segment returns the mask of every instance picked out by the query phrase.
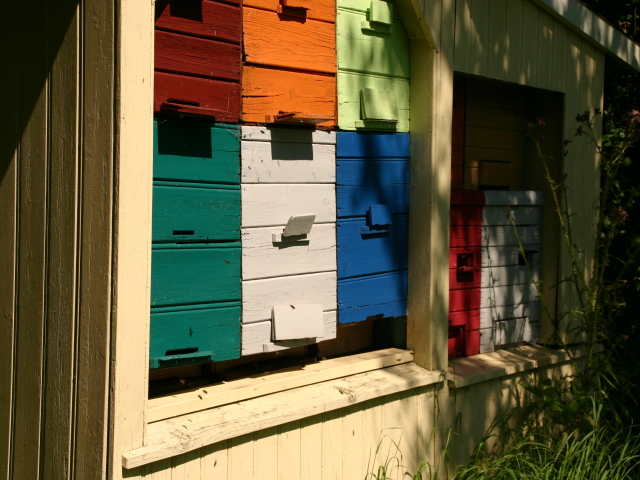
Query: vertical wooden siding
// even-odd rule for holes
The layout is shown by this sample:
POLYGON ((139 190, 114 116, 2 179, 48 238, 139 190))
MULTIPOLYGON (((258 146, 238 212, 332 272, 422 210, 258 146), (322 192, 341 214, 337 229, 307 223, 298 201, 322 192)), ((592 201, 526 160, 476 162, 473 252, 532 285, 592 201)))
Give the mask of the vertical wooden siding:
POLYGON ((54 3, 42 1, 29 4, 9 1, 4 10, 6 22, 0 40, 5 69, 0 81, 5 100, 0 131, 0 244, 0 410, 0 479, 102 479, 105 471, 108 361, 110 324, 112 208, 113 187, 114 3, 101 0, 65 1, 54 3))

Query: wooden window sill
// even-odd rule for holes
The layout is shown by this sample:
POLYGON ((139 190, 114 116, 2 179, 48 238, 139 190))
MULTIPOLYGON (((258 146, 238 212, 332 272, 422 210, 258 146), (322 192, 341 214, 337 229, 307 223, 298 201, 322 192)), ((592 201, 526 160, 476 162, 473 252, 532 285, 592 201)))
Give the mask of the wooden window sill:
MULTIPOLYGON (((449 374, 448 378, 449 388, 459 388, 547 366, 568 362, 571 358, 568 352, 564 350, 556 350, 535 345, 526 345, 473 356, 450 360, 448 370, 449 374)), ((586 347, 582 345, 572 346, 573 359, 577 359, 586 355, 586 347)), ((596 345, 596 352, 602 351, 601 345, 596 345)))
POLYGON ((444 382, 445 378, 443 372, 426 370, 413 363, 403 364, 379 369, 278 392, 156 422, 148 425, 146 446, 127 452, 122 457, 123 468, 130 469, 178 455, 231 438, 291 422, 373 399, 416 388, 444 382))

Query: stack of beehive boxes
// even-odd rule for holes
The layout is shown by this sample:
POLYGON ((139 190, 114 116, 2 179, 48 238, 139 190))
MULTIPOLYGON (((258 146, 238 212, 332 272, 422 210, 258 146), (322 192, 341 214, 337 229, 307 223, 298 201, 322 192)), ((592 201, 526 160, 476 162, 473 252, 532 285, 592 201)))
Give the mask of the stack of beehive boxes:
POLYGON ((151 368, 210 362, 307 345, 336 337, 337 324, 406 315, 407 272, 409 153, 409 48, 407 35, 392 3, 378 0, 340 0, 337 10, 334 0, 247 0, 241 5, 233 0, 203 1, 164 0, 156 3, 156 61, 152 281, 151 368))

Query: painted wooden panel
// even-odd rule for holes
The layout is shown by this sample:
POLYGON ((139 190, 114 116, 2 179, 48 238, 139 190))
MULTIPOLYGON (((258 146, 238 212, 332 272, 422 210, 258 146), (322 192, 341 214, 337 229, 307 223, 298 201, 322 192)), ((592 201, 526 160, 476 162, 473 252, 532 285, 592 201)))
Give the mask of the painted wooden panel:
MULTIPOLYGON (((465 247, 454 247, 450 248, 450 268, 454 269, 457 268, 458 255, 466 253, 472 253, 481 259, 480 266, 485 267, 492 266, 496 267, 514 265, 519 265, 521 261, 520 246, 509 246, 491 247, 483 246, 472 249, 465 247)), ((525 252, 528 252, 529 262, 533 265, 540 265, 541 261, 541 245, 523 245, 525 252)), ((473 265, 477 265, 476 261, 473 265)))
POLYGON ((335 272, 327 272, 304 275, 287 276, 242 282, 242 293, 243 307, 242 320, 244 324, 270 320, 273 306, 286 303, 322 304, 324 311, 337 310, 337 277, 335 272))
POLYGON ((275 70, 249 66, 244 66, 242 76, 242 94, 243 98, 242 111, 242 120, 246 122, 266 123, 268 116, 275 116, 283 112, 291 112, 321 116, 330 120, 319 124, 323 126, 333 126, 335 122, 336 100, 335 96, 336 86, 336 79, 334 75, 275 70))
POLYGON ((496 327, 479 330, 480 336, 480 353, 487 353, 493 351, 498 346, 521 342, 534 342, 538 337, 538 322, 530 322, 525 319, 521 319, 504 320, 496 323, 496 327))
POLYGON ((272 243, 272 234, 281 233, 284 226, 278 227, 254 228, 242 229, 242 280, 248 280, 311 273, 336 271, 336 239, 335 224, 326 224, 314 225, 308 241, 295 242, 290 245, 272 243))
POLYGON ((238 122, 240 115, 241 92, 239 83, 203 78, 193 77, 163 72, 155 72, 154 93, 154 111, 168 113, 180 113, 214 117, 216 121, 229 122, 238 122))
POLYGON ((282 341, 276 342, 272 341, 272 325, 271 320, 267 321, 245 324, 242 325, 242 331, 241 335, 243 356, 267 352, 272 352, 317 343, 326 340, 332 339, 336 337, 336 311, 324 312, 324 326, 325 324, 324 336, 320 338, 310 338, 295 340, 282 341))
MULTIPOLYGON (((306 18, 311 19, 334 23, 336 16, 336 5, 334 0, 315 0, 312 2, 305 2, 308 9, 306 11, 306 18)), ((287 6, 292 4, 294 5, 298 5, 298 3, 288 0, 282 3, 278 0, 243 0, 243 6, 247 7, 247 6, 275 12, 278 11, 278 7, 283 5, 287 6)))
MULTIPOLYGON (((477 287, 484 288, 512 285, 519 285, 528 283, 532 281, 532 276, 528 266, 517 266, 489 267, 481 268, 479 272, 473 272, 475 282, 471 282, 466 276, 466 272, 462 274, 452 267, 450 270, 450 289, 477 287)), ((540 281, 540 267, 533 267, 533 281, 540 281)))
POLYGON ((157 0, 155 4, 155 28, 202 37, 211 38, 233 43, 240 44, 242 16, 239 6, 230 5, 216 1, 204 0, 197 2, 187 2, 179 0, 157 0))
POLYGON ((393 222, 389 227, 388 233, 362 234, 362 230, 368 224, 364 218, 357 218, 338 221, 337 228, 338 256, 338 275, 340 279, 357 276, 408 269, 408 215, 393 215, 393 222))
POLYGON ((336 73, 336 48, 335 27, 333 23, 308 19, 302 22, 297 18, 279 14, 275 12, 251 8, 245 5, 243 9, 243 45, 246 62, 251 64, 329 73, 336 73))
POLYGON ((240 163, 239 159, 240 151, 239 130, 238 126, 214 124, 202 122, 191 122, 183 120, 167 119, 154 119, 154 157, 153 176, 155 180, 176 180, 194 182, 207 182, 229 184, 240 184, 240 163))
MULTIPOLYGON (((334 184, 242 184, 242 228, 250 227, 285 225, 291 216, 305 214, 316 214, 315 224, 330 222, 335 222, 336 217, 335 188, 334 184)), ((311 238, 316 227, 314 226, 311 233, 311 238)))
POLYGON ((234 359, 240 357, 240 321, 241 309, 240 302, 228 302, 215 305, 205 305, 185 307, 152 308, 151 319, 150 368, 164 368, 191 364, 234 359))
POLYGON ((483 244, 491 246, 506 245, 519 245, 518 238, 522 244, 540 244, 541 240, 541 226, 517 226, 514 230, 514 226, 488 226, 482 228, 483 244))
POLYGON ((448 354, 449 358, 453 358, 464 357, 474 355, 480 353, 480 335, 479 331, 469 331, 463 326, 450 326, 448 333, 448 354))
MULTIPOLYGON (((480 329, 481 325, 481 310, 475 309, 476 310, 448 312, 449 327, 458 327, 462 326, 465 327, 466 331, 471 331, 480 329)), ((491 318, 491 315, 485 315, 485 317, 491 318)), ((482 311, 489 310, 487 309, 483 309, 482 311)), ((491 324, 487 325, 491 327, 491 324)))
POLYGON ((151 306, 164 306, 215 302, 240 299, 241 294, 240 275, 240 243, 235 243, 210 245, 202 244, 179 244, 157 245, 152 249, 151 306))
POLYGON ((409 132, 409 83, 407 79, 367 75, 343 71, 339 71, 337 78, 338 86, 338 124, 341 129, 348 130, 373 130, 388 129, 398 132, 409 132), (366 122, 360 126, 364 119, 361 110, 361 95, 362 89, 372 89, 393 92, 397 106, 398 114, 398 121, 394 128, 382 125, 378 122, 366 122))
POLYGON ((362 216, 366 214, 371 205, 386 205, 391 213, 407 213, 409 209, 409 160, 384 160, 373 158, 358 160, 337 160, 337 217, 362 216))
POLYGON ((484 194, 485 200, 485 204, 489 206, 494 205, 509 205, 513 206, 518 205, 533 205, 542 206, 544 199, 543 193, 539 191, 485 191, 484 194))
POLYGON ((240 234, 240 187, 236 186, 165 182, 155 181, 153 189, 153 207, 152 240, 156 242, 197 241, 228 241, 239 240, 240 234))
POLYGON ((324 130, 319 130, 308 128, 292 128, 272 126, 248 126, 246 125, 241 127, 241 136, 242 140, 251 141, 270 141, 279 142, 302 143, 327 144, 335 145, 337 136, 336 132, 324 130))
POLYGON ((409 158, 410 154, 410 135, 406 133, 362 132, 338 132, 337 136, 338 140, 336 153, 338 158, 373 159, 390 158, 394 159, 409 158))
POLYGON ((473 225, 475 226, 482 225, 482 217, 483 215, 481 206, 477 205, 458 205, 452 204, 450 207, 450 226, 467 225, 473 225))
POLYGON ((240 81, 241 57, 241 51, 240 46, 220 41, 200 38, 169 32, 155 30, 155 69, 163 71, 235 81, 240 81))
POLYGON ((373 316, 381 316, 392 317, 406 315, 407 303, 407 288, 408 284, 407 271, 402 271, 349 279, 338 279, 338 286, 339 322, 342 324, 362 321, 373 316))
POLYGON ((242 141, 242 182, 247 183, 335 183, 335 172, 336 168, 335 155, 335 145, 279 141, 242 141))
POLYGON ((496 205, 490 206, 485 206, 481 209, 474 206, 464 205, 451 205, 450 225, 476 225, 513 226, 512 222, 518 225, 540 225, 542 222, 542 209, 538 206, 529 207, 525 206, 496 205))
POLYGON ((507 305, 483 308, 478 310, 479 324, 479 329, 490 328, 497 322, 504 320, 519 318, 525 318, 532 322, 538 322, 540 315, 540 305, 538 301, 532 303, 528 303, 513 305, 507 305))
POLYGON ((364 73, 405 78, 409 79, 409 41, 402 22, 398 20, 394 21, 390 33, 364 28, 363 21, 366 25, 367 17, 364 13, 339 9, 336 22, 337 38, 337 53, 339 69, 364 73))

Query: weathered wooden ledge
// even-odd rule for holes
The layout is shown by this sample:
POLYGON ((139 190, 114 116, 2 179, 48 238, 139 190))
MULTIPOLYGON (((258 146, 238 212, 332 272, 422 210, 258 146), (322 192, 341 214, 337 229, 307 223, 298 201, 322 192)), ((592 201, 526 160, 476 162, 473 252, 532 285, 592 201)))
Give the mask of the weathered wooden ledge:
MULTIPOLYGON (((456 359, 449 362, 449 383, 451 387, 459 388, 543 367, 569 362, 571 358, 570 354, 564 350, 556 350, 540 346, 526 345, 463 358, 456 359)), ((585 356, 587 352, 584 345, 573 346, 573 358, 577 359, 585 356)), ((602 345, 596 345, 596 352, 602 351, 602 345)))
POLYGON ((305 418, 384 396, 420 387, 444 382, 446 373, 426 370, 413 363, 408 363, 276 393, 154 423, 147 425, 147 445, 123 454, 122 461, 124 468, 129 469, 185 453, 221 441, 305 418))

